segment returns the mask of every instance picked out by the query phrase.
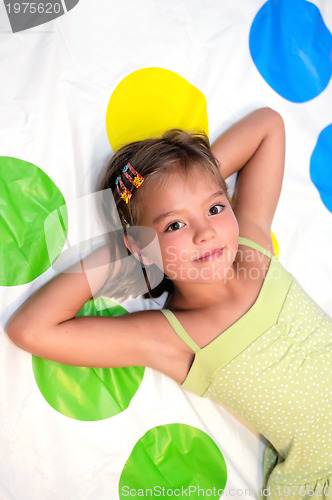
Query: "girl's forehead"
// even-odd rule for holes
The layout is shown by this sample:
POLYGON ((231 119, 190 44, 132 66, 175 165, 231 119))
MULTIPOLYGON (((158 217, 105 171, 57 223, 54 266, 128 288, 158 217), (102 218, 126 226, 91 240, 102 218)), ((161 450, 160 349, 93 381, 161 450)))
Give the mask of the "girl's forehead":
POLYGON ((219 179, 216 173, 206 167, 202 167, 201 165, 193 164, 185 168, 186 167, 175 165, 161 171, 152 175, 147 178, 146 187, 155 192, 158 191, 160 192, 170 190, 179 184, 184 185, 188 188, 199 189, 200 186, 208 184, 215 185, 215 184, 222 185, 221 179, 219 179))
POLYGON ((211 173, 198 168, 193 168, 190 172, 179 169, 174 169, 172 173, 167 175, 162 179, 152 175, 148 180, 139 194, 142 217, 150 222, 155 219, 156 213, 167 211, 174 209, 180 210, 190 206, 196 207, 202 203, 213 194, 221 191, 224 192, 223 185, 220 183, 218 178, 211 173))

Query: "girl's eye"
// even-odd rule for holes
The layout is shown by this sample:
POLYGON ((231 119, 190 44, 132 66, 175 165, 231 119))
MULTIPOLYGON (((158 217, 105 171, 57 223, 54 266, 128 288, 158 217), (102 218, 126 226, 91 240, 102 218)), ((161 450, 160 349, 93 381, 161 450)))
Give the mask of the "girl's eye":
POLYGON ((218 214, 222 212, 223 208, 225 208, 225 206, 226 205, 218 204, 210 208, 209 213, 210 215, 214 215, 218 214))
POLYGON ((175 222, 174 222, 167 227, 166 230, 168 232, 176 231, 183 227, 185 224, 178 221, 177 221, 175 222))

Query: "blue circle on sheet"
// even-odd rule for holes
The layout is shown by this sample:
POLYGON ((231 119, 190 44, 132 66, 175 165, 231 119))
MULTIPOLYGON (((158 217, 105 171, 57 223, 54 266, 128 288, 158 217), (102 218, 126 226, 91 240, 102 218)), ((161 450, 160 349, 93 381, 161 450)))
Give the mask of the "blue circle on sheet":
POLYGON ((292 102, 299 103, 308 101, 319 95, 327 86, 332 74, 332 63, 331 59, 332 43, 332 36, 325 24, 319 9, 313 3, 303 0, 268 0, 258 12, 252 24, 249 39, 249 45, 251 56, 258 70, 267 83, 282 97, 292 102))
POLYGON ((310 175, 312 181, 318 190, 321 198, 324 204, 331 213, 332 211, 332 124, 323 129, 319 136, 310 161, 310 175))

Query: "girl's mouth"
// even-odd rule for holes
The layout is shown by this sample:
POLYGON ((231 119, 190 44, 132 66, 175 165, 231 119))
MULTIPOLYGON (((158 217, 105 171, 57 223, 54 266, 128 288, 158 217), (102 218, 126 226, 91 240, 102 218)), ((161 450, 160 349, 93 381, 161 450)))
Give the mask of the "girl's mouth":
POLYGON ((210 261, 216 259, 220 258, 223 254, 224 247, 220 249, 216 249, 209 251, 203 253, 199 258, 195 259, 194 260, 193 262, 201 263, 210 261))

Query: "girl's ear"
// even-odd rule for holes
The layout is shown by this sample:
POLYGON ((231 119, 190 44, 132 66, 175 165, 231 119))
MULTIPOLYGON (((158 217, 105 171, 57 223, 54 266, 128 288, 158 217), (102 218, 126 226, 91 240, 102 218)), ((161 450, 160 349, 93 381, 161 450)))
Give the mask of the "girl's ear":
POLYGON ((127 248, 132 254, 138 260, 143 264, 146 266, 153 264, 153 262, 146 256, 132 236, 126 234, 125 236, 124 234, 124 241, 127 248))

